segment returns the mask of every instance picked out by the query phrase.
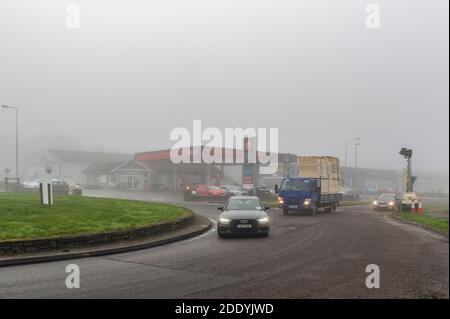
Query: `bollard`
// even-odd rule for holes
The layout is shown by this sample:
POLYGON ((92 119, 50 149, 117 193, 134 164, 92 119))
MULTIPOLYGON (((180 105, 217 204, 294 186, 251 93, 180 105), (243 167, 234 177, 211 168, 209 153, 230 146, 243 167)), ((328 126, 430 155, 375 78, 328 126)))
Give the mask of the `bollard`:
POLYGON ((413 213, 416 213, 415 204, 413 201, 411 204, 411 211, 409 212, 413 213))

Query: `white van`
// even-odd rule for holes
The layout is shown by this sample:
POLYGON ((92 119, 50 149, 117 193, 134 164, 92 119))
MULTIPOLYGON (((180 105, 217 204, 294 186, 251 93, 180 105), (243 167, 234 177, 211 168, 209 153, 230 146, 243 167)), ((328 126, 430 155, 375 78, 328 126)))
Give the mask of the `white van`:
POLYGON ((405 192, 407 193, 403 193, 401 202, 402 210, 408 210, 410 209, 412 204, 414 203, 418 203, 418 201, 417 196, 415 192, 405 192))

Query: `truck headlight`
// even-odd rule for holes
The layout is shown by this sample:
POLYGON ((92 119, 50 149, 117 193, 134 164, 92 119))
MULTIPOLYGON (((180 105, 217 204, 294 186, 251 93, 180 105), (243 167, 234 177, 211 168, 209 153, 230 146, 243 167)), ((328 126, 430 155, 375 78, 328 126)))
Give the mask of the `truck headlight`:
POLYGON ((387 204, 390 206, 394 206, 394 202, 392 201, 387 204))
POLYGON ((373 203, 373 205, 378 205, 378 202, 375 200, 373 203))
POLYGON ((231 219, 223 218, 223 217, 219 219, 219 222, 222 224, 229 224, 230 220, 231 219))
POLYGON ((307 206, 309 206, 311 204, 311 200, 309 199, 305 199, 304 201, 304 205, 307 206))
POLYGON ((283 204, 284 202, 284 201, 282 197, 278 197, 278 202, 279 204, 283 204))

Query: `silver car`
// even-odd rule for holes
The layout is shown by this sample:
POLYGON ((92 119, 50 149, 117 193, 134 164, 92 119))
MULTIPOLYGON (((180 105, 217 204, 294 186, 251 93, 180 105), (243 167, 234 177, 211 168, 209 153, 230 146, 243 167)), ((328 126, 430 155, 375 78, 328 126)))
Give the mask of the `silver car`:
POLYGON ((219 237, 229 234, 255 234, 268 235, 270 228, 270 221, 267 212, 269 208, 264 206, 258 197, 254 196, 234 196, 229 198, 224 207, 218 207, 219 210, 223 211, 219 217, 217 228, 219 237))

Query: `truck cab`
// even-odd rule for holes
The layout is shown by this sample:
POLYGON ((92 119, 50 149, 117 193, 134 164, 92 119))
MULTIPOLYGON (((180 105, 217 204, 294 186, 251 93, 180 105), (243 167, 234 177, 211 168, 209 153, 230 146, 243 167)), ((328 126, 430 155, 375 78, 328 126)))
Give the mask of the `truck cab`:
POLYGON ((338 204, 340 198, 339 194, 322 194, 322 183, 321 178, 303 178, 305 177, 295 178, 287 178, 283 179, 279 188, 276 185, 275 190, 278 194, 278 202, 283 211, 284 214, 288 214, 291 211, 309 211, 313 216, 320 207, 326 207, 328 211, 335 210, 338 204))
POLYGON ((312 210, 316 209, 316 203, 320 196, 320 179, 316 178, 287 178, 282 180, 280 187, 276 190, 278 193, 278 200, 280 205, 284 212, 290 210, 312 210))

